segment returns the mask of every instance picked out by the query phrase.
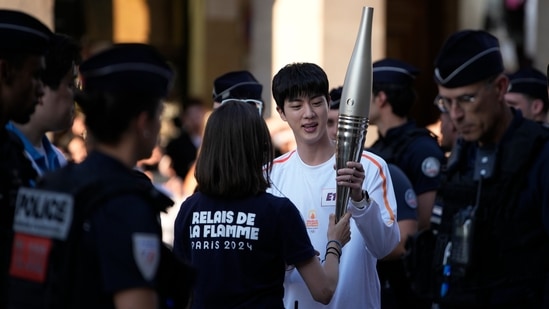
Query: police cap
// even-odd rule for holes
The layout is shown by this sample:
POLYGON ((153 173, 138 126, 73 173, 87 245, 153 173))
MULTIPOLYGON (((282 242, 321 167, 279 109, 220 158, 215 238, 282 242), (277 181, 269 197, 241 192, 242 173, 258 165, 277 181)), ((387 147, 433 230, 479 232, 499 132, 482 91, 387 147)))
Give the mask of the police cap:
POLYGON ((435 61, 434 79, 439 84, 448 88, 454 88, 476 83, 491 76, 499 74, 504 71, 504 67, 498 39, 486 31, 478 30, 463 30, 455 33, 448 38, 441 49, 435 61))
POLYGON ((250 72, 246 71, 233 71, 222 75, 215 79, 212 97, 215 102, 220 102, 226 99, 253 99, 261 101, 262 86, 250 72))
POLYGON ((37 19, 25 13, 19 11, 3 9, 0 9, 0 51, 17 52, 21 52, 35 54, 45 54, 47 50, 48 44, 53 34, 49 28, 37 19))
POLYGON ((532 68, 523 68, 513 73, 508 75, 510 82, 508 92, 518 93, 525 94, 533 98, 542 100, 546 106, 549 105, 549 101, 547 89, 547 77, 543 73, 536 69, 532 68))
POLYGON ((79 69, 82 77, 83 91, 88 92, 131 93, 138 93, 158 97, 166 97, 170 88, 174 73, 172 69, 168 64, 163 56, 153 47, 147 44, 135 43, 119 43, 101 52, 90 57, 81 64, 79 69))
POLYGON ((406 86, 410 86, 413 82, 418 74, 419 74, 419 70, 413 66, 405 62, 399 60, 387 58, 387 59, 380 60, 373 63, 372 68, 372 72, 373 84, 393 84, 406 86))

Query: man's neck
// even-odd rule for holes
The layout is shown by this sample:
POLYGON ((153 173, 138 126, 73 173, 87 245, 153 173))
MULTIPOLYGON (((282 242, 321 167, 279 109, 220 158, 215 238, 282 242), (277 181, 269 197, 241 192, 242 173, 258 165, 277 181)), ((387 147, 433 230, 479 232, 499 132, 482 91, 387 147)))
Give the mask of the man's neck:
POLYGON ((303 162, 308 165, 315 166, 323 163, 330 159, 334 154, 336 150, 335 146, 335 142, 331 141, 327 136, 320 141, 313 144, 297 143, 297 150, 298 154, 303 162))
POLYGON ((513 120, 514 116, 510 108, 503 108, 503 112, 502 112, 500 117, 497 117, 498 121, 492 130, 488 132, 482 138, 478 140, 478 145, 482 147, 489 145, 497 145, 503 138, 513 120))

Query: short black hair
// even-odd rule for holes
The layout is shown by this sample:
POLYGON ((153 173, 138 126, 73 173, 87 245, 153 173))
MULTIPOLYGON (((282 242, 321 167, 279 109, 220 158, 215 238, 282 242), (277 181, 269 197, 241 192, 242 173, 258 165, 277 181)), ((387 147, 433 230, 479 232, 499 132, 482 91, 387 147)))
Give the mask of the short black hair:
POLYGON ((374 95, 378 95, 382 90, 387 97, 387 101, 388 101, 392 108, 393 114, 401 117, 405 117, 409 115, 411 108, 415 102, 417 97, 416 91, 413 87, 409 85, 391 84, 375 84, 375 82, 372 86, 372 90, 374 95))
POLYGON ((325 97, 327 102, 330 102, 329 89, 329 84, 327 76, 324 70, 319 66, 313 63, 293 63, 285 66, 274 76, 272 84, 272 90, 273 96, 278 107, 283 110, 285 100, 289 98, 294 98, 302 95, 309 96, 316 96, 321 95, 325 97))

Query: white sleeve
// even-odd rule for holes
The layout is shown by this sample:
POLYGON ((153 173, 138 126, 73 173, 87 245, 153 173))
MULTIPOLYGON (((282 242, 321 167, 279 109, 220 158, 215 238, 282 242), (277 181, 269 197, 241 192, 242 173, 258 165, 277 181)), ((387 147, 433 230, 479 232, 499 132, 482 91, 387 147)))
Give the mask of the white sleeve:
POLYGON ((348 208, 352 215, 369 251, 378 259, 385 257, 388 254, 396 247, 400 240, 400 231, 396 222, 397 210, 393 186, 388 167, 385 161, 378 156, 365 151, 363 153, 361 161, 364 167, 366 177, 362 188, 368 192, 371 202, 361 209, 356 207, 356 203, 350 200, 348 208))

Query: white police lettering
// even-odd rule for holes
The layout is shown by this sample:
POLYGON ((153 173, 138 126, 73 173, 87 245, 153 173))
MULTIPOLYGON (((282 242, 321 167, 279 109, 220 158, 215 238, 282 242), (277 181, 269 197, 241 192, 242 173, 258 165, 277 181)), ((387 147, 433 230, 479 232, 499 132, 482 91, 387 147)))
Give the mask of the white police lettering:
POLYGON ((252 244, 248 240, 258 240, 260 228, 254 226, 256 214, 252 213, 225 211, 201 211, 192 213, 191 224, 189 228, 190 238, 193 239, 191 245, 193 249, 209 250, 213 249, 252 250, 252 244), (215 240, 220 238, 224 238, 228 240, 215 240))
POLYGON ((17 232, 54 239, 66 240, 72 221, 74 204, 73 198, 70 194, 27 188, 20 188, 18 192, 16 202, 13 228, 17 232))
POLYGON ((134 257, 136 264, 142 275, 145 279, 149 281, 153 279, 157 271, 160 260, 160 240, 158 236, 154 234, 142 233, 135 233, 132 235, 133 245, 133 249, 134 257))

